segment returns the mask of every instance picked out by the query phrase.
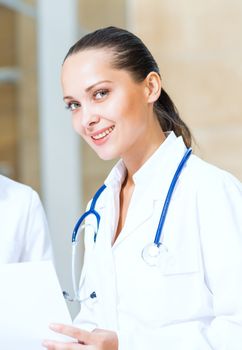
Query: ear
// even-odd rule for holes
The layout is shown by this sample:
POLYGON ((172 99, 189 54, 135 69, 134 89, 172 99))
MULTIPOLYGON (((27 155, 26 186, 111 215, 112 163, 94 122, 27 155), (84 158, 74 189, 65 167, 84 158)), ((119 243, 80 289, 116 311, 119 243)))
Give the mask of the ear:
POLYGON ((148 103, 153 103, 159 98, 161 90, 161 79, 159 75, 155 72, 151 71, 147 76, 145 80, 145 88, 147 100, 148 103))

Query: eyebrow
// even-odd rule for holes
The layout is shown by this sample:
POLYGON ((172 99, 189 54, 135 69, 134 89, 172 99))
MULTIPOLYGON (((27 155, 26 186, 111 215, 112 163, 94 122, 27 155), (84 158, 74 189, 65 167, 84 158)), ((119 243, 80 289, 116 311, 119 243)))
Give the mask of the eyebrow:
MULTIPOLYGON (((98 85, 102 83, 111 83, 111 81, 109 80, 102 80, 100 81, 99 81, 91 85, 85 89, 85 92, 89 92, 91 90, 97 85, 98 85)), ((64 95, 63 100, 68 99, 75 99, 71 96, 65 96, 64 95)))

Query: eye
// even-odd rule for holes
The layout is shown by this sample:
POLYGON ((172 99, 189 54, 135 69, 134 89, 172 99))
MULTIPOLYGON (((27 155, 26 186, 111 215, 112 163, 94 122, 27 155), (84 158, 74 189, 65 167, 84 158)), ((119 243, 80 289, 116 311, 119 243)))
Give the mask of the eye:
POLYGON ((97 100, 100 100, 107 96, 109 92, 107 89, 103 89, 96 91, 93 96, 95 96, 93 97, 97 100))
POLYGON ((71 102, 66 105, 66 109, 72 112, 73 111, 74 111, 80 107, 81 107, 80 103, 76 102, 71 102))

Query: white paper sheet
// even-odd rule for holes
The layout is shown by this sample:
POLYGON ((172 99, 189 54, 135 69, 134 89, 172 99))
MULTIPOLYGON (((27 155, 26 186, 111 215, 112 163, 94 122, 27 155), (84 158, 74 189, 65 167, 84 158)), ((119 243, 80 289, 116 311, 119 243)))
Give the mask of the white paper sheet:
POLYGON ((0 265, 0 349, 9 350, 44 350, 41 344, 43 339, 66 340, 66 338, 51 331, 47 326, 52 322, 68 324, 72 323, 71 318, 60 287, 53 265, 49 260, 44 262, 38 262, 24 263, 0 265))

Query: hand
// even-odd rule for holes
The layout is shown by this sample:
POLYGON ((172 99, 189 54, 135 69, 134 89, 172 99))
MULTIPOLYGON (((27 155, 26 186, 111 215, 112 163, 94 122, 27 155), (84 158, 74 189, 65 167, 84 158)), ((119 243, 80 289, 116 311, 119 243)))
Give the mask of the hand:
POLYGON ((66 335, 73 338, 77 340, 77 342, 67 342, 67 343, 55 341, 47 340, 43 341, 42 345, 49 350, 77 350, 81 349, 92 350, 118 350, 118 341, 117 334, 114 332, 100 329, 96 329, 92 332, 85 331, 78 328, 66 325, 60 324, 53 324, 49 327, 54 331, 66 335))

